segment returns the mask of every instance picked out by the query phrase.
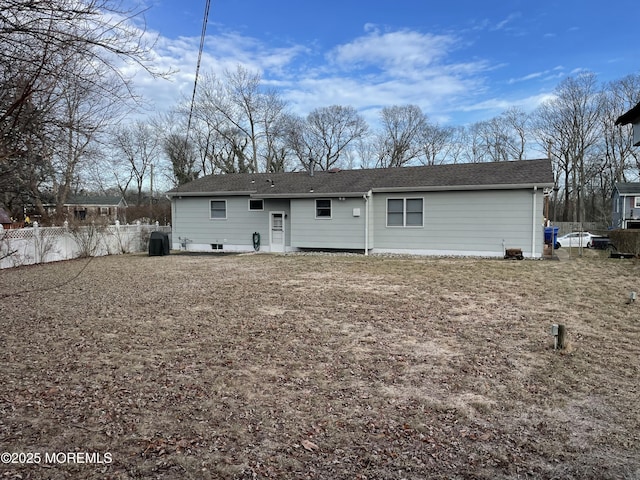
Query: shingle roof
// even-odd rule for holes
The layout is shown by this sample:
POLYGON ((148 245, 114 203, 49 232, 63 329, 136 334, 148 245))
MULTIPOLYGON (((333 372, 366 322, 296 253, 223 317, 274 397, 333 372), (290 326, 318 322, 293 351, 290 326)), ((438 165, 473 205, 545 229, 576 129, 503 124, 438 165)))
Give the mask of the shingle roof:
POLYGON ((615 123, 617 125, 625 125, 631 123, 637 123, 640 119, 640 102, 637 105, 626 112, 617 119, 615 123))
POLYGON ((223 174, 206 176, 169 191, 169 195, 190 195, 244 193, 259 196, 288 196, 318 194, 336 195, 341 194, 363 194, 371 190, 441 190, 452 189, 527 186, 551 187, 554 182, 551 162, 547 159, 521 161, 394 168, 327 171, 316 171, 312 177, 308 172, 301 172, 246 174, 223 174))
POLYGON ((620 182, 615 184, 616 188, 621 195, 636 194, 640 194, 640 183, 630 183, 620 182))
POLYGON ((0 223, 5 224, 7 224, 12 223, 11 219, 9 215, 4 209, 0 208, 0 223))
POLYGON ((65 205, 82 205, 105 206, 117 206, 123 201, 122 197, 112 196, 94 196, 90 195, 84 196, 80 195, 78 196, 70 196, 65 203, 65 205))

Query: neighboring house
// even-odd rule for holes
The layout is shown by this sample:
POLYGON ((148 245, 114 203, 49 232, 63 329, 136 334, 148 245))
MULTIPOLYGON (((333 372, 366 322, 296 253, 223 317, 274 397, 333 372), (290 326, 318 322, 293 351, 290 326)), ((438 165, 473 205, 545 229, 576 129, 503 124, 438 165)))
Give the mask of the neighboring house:
POLYGON ((612 198, 612 228, 625 229, 636 229, 640 228, 640 183, 621 183, 619 182, 614 184, 614 188, 612 198))
POLYGON ((0 224, 2 227, 2 229, 8 229, 12 228, 13 222, 9 214, 2 208, 0 208, 0 224))
MULTIPOLYGON (((640 229, 640 183, 629 183, 619 182, 614 184, 614 188, 612 196, 612 228, 631 229, 640 229)), ((633 146, 640 146, 640 102, 637 105, 626 112, 617 119, 615 125, 623 125, 632 124, 633 134, 633 146)))
POLYGON ((640 102, 637 105, 622 115, 616 120, 615 125, 623 125, 632 124, 633 134, 633 146, 640 146, 640 102))
POLYGON ((316 171, 313 175, 307 172, 209 175, 172 190, 167 194, 172 201, 173 247, 196 251, 253 251, 254 232, 260 235, 260 249, 269 252, 283 252, 311 249, 359 250, 365 253, 408 253, 438 255, 503 256, 506 248, 520 248, 526 257, 540 258, 543 251, 543 190, 553 188, 554 180, 550 159, 524 161, 378 169, 316 171))
MULTIPOLYGON (((81 221, 93 218, 106 218, 108 221, 113 222, 123 217, 127 207, 127 203, 122 197, 112 196, 97 196, 87 195, 85 196, 70 196, 63 205, 63 213, 67 214, 68 218, 81 221)), ((48 214, 55 214, 56 208, 55 204, 45 205, 48 214)))

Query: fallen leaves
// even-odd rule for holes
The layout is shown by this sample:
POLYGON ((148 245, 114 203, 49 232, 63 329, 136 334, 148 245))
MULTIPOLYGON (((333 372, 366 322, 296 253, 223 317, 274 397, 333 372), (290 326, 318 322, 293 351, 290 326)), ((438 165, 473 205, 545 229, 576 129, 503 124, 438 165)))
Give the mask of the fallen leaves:
POLYGON ((303 440, 302 439, 301 444, 305 450, 312 451, 312 452, 319 449, 319 446, 316 444, 308 440, 303 440))
MULTIPOLYGON (((628 264, 580 264, 580 277, 571 264, 430 259, 302 256, 190 257, 170 256, 159 261, 136 255, 95 259, 85 272, 81 293, 72 286, 3 306, 0 334, 0 414, 0 443, 6 448, 86 449, 114 452, 109 471, 83 470, 82 478, 362 478, 515 478, 520 474, 535 478, 631 477, 639 468, 637 382, 639 333, 628 311, 617 311, 605 301, 611 286, 638 281, 628 264), (553 354, 548 345, 547 323, 567 310, 582 348, 568 360, 553 354), (582 283, 578 295, 572 279, 600 279, 582 283)), ((66 263, 3 271, 0 289, 41 278, 44 283, 64 274, 66 263)), ((11 470, 2 478, 48 479, 46 470, 11 470)))

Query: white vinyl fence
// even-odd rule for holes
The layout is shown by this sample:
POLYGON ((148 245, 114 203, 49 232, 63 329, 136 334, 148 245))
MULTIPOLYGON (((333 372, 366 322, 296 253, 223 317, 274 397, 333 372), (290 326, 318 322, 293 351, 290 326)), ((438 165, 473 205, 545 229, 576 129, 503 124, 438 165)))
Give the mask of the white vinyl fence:
POLYGON ((33 227, 27 228, 7 230, 0 230, 0 269, 26 265, 59 261, 82 257, 99 256, 147 251, 150 233, 157 230, 171 234, 171 226, 163 227, 157 225, 143 225, 139 223, 132 225, 120 225, 117 221, 115 225, 103 226, 99 225, 71 226, 65 223, 64 227, 39 227, 35 222, 33 227))

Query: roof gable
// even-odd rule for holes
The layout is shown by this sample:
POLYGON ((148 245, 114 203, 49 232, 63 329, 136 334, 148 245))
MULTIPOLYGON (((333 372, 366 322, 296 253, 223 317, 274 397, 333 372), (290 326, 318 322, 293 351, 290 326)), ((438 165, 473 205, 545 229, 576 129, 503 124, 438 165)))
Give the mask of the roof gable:
POLYGON ((127 204, 121 196, 110 196, 88 195, 86 196, 80 195, 70 196, 65 203, 65 205, 74 206, 72 205, 85 206, 124 206, 127 204))
POLYGON ((2 208, 0 208, 0 223, 5 224, 7 224, 12 223, 11 219, 8 213, 2 208))
POLYGON ((430 166, 375 169, 318 171, 312 175, 307 172, 295 172, 247 174, 219 174, 206 176, 169 191, 168 195, 242 194, 258 196, 333 195, 360 195, 372 190, 384 191, 429 190, 499 188, 519 188, 536 185, 540 187, 552 186, 554 182, 551 161, 547 159, 522 161, 464 164, 454 164, 430 166))
POLYGON ((640 195, 640 183, 619 182, 614 185, 616 189, 620 195, 640 195))
POLYGON ((631 123, 636 123, 640 122, 640 102, 636 105, 617 119, 615 123, 617 125, 625 125, 631 123))

